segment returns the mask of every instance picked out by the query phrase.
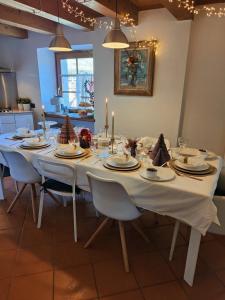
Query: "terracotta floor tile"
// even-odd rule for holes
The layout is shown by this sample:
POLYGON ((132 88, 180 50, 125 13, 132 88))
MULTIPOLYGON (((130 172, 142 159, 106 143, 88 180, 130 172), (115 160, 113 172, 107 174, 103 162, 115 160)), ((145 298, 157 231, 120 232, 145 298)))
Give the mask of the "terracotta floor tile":
POLYGON ((0 251, 0 279, 10 277, 12 273, 13 268, 15 263, 16 254, 16 250, 2 250, 4 251, 0 251))
POLYGON ((10 286, 10 279, 3 279, 1 280, 0 281, 0 299, 3 300, 7 300, 10 286))
POLYGON ((140 220, 145 227, 157 227, 161 225, 167 225, 175 223, 173 222, 175 221, 171 218, 164 216, 159 215, 152 212, 146 211, 145 210, 140 218, 140 220))
POLYGON ((100 296, 104 296, 111 295, 137 288, 137 284, 133 274, 132 272, 126 273, 124 269, 123 262, 119 260, 111 260, 113 261, 101 262, 94 264, 95 276, 97 284, 97 286, 100 296))
POLYGON ((0 230, 6 229, 10 229, 14 228, 18 230, 19 229, 21 228, 24 220, 24 217, 16 214, 17 213, 12 213, 8 214, 1 214, 0 217, 0 230))
POLYGON ((140 286, 144 287, 145 286, 161 283, 169 281, 174 280, 174 276, 170 270, 169 266, 168 265, 162 257, 156 252, 152 252, 154 253, 146 253, 141 255, 135 256, 135 257, 131 259, 131 265, 137 280, 140 286))
POLYGON ((167 283, 154 286, 145 288, 144 287, 143 292, 145 299, 146 300, 176 300, 174 299, 181 300, 188 300, 188 298, 185 293, 184 291, 179 284, 180 283, 174 282, 169 282, 171 283, 167 283))
POLYGON ((9 300, 53 300, 53 272, 46 272, 44 273, 35 274, 33 275, 16 277, 12 280, 12 284, 10 290, 9 296, 9 300))
MULTIPOLYGON (((187 250, 188 250, 187 246, 183 246, 179 247, 176 247, 174 253, 173 260, 171 261, 169 261, 169 249, 163 250, 161 253, 172 269, 175 274, 177 278, 183 278, 186 261, 187 255, 187 250)), ((209 269, 209 268, 205 262, 199 257, 197 262, 196 273, 204 272, 209 269)))
POLYGON ((223 283, 225 286, 225 269, 221 270, 216 271, 216 274, 217 276, 223 283))
POLYGON ((215 275, 215 274, 209 271, 207 271, 203 273, 196 273, 195 278, 193 286, 191 287, 182 280, 181 284, 186 292, 186 293, 191 300, 197 300, 201 299, 212 300, 217 300, 217 296, 225 291, 224 285, 221 282, 215 275))
POLYGON ((135 291, 131 291, 120 294, 115 295, 101 298, 99 299, 103 300, 142 300, 144 299, 140 291, 138 290, 133 290, 135 291))
POLYGON ((84 300, 97 298, 97 294, 94 277, 93 270, 91 264, 83 266, 61 270, 55 272, 54 281, 54 300, 63 300, 67 299, 74 300, 84 300))
POLYGON ((217 270, 224 268, 225 268, 225 247, 216 240, 215 241, 211 241, 203 243, 200 248, 200 256, 212 269, 217 270))
POLYGON ((88 252, 88 250, 83 248, 84 247, 80 243, 76 243, 72 240, 71 242, 60 243, 55 245, 53 251, 53 257, 54 267, 57 269, 71 267, 82 265, 90 263, 90 258, 88 252))
MULTIPOLYGON (((157 227, 148 231, 148 234, 151 240, 156 244, 157 248, 161 249, 170 248, 171 244, 174 227, 173 225, 169 225, 167 226, 163 226, 157 227)), ((178 246, 186 244, 186 243, 181 234, 178 234, 178 236, 176 244, 178 246)))
POLYGON ((28 227, 24 227, 24 229, 22 233, 21 242, 21 247, 28 247, 36 245, 51 245, 53 241, 52 233, 49 228, 45 228, 37 229, 35 225, 34 226, 33 228, 28 227))
POLYGON ((20 234, 20 230, 12 229, 7 229, 3 230, 0 230, 0 250, 5 250, 16 249, 18 246, 19 238, 20 234))
POLYGON ((24 249, 20 249, 17 254, 16 263, 14 269, 14 276, 23 275, 38 273, 52 270, 53 269, 52 258, 53 255, 51 246, 42 245, 38 246, 39 245, 24 249))

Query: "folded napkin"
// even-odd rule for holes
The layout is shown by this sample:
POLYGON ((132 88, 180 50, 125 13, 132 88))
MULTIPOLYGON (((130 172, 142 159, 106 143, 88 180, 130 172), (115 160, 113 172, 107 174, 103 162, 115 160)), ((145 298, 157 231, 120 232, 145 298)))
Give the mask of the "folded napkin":
POLYGON ((152 152, 150 152, 150 157, 153 161, 153 165, 158 166, 160 166, 166 162, 170 160, 170 156, 169 154, 165 143, 163 134, 160 134, 159 138, 152 152))

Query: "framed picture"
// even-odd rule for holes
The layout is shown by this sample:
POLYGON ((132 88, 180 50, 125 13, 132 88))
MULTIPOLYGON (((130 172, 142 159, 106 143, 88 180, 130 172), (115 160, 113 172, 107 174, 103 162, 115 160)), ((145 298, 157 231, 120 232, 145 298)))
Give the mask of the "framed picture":
POLYGON ((150 46, 151 47, 138 48, 136 43, 130 43, 130 47, 125 49, 115 50, 114 55, 114 94, 128 95, 151 96, 153 95, 153 84, 154 74, 155 56, 155 52, 154 47, 150 46))

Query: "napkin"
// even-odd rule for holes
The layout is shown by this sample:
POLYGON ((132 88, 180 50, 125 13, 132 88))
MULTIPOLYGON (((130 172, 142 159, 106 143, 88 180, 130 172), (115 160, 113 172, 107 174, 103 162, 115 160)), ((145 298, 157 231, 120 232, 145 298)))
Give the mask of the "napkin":
POLYGON ((160 166, 166 162, 170 160, 170 156, 168 152, 167 147, 166 147, 163 134, 160 134, 159 138, 153 150, 150 154, 150 157, 153 161, 153 165, 158 166, 160 166))

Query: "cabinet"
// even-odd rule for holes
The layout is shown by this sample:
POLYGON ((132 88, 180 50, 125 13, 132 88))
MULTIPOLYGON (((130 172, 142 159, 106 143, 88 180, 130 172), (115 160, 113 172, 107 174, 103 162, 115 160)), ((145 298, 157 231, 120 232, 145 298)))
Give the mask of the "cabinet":
POLYGON ((17 128, 24 127, 28 128, 32 130, 34 129, 33 117, 33 113, 31 112, 23 112, 19 113, 0 113, 0 134, 5 133, 11 132, 15 132, 17 128))

